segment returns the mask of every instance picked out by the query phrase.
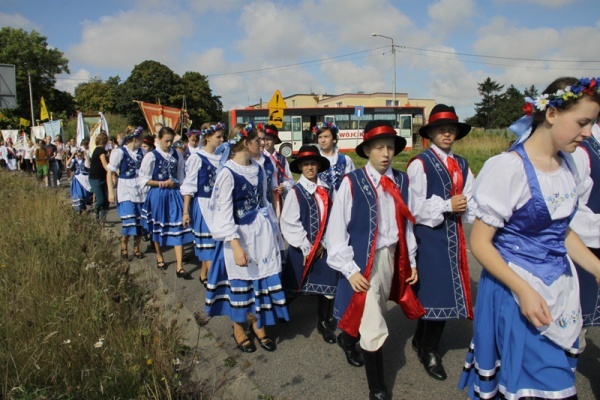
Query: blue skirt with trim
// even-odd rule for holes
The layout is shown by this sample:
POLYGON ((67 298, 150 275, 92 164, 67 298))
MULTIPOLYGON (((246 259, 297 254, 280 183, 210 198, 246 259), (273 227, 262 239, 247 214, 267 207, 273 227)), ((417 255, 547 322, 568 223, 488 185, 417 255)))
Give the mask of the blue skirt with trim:
POLYGON ((193 238, 195 253, 200 261, 211 261, 213 258, 216 244, 209 230, 199 204, 198 200, 195 196, 192 200, 191 223, 194 239, 193 238))
POLYGON ((218 316, 222 315, 229 316, 233 322, 246 323, 248 314, 256 315, 258 328, 268 325, 275 325, 278 320, 290 321, 285 297, 280 278, 278 274, 272 275, 265 278, 249 281, 236 279, 228 280, 223 254, 223 242, 216 242, 215 255, 208 276, 205 307, 206 313, 210 316, 218 316))
POLYGON ((88 192, 74 176, 71 182, 70 193, 70 197, 72 206, 74 210, 80 212, 85 211, 87 206, 91 206, 93 197, 92 198, 93 194, 89 191, 88 192))
POLYGON ((117 211, 122 223, 122 236, 137 236, 142 234, 141 213, 142 215, 142 203, 136 203, 129 201, 122 202, 117 202, 117 211))
POLYGON ((339 273, 327 265, 327 251, 325 250, 322 257, 315 259, 303 283, 302 276, 304 272, 304 256, 301 250, 295 247, 289 246, 287 250, 287 257, 282 272, 282 281, 285 291, 288 296, 293 297, 303 294, 311 294, 335 296, 339 277, 339 273))
POLYGON ((184 245, 193 241, 193 236, 191 227, 183 227, 182 223, 183 207, 183 199, 178 189, 160 188, 152 187, 148 193, 144 204, 142 208, 142 223, 144 228, 151 236, 152 240, 162 246, 173 246, 184 245))
POLYGON ((479 283, 474 322, 474 334, 458 386, 461 389, 468 388, 469 399, 518 399, 522 397, 541 399, 572 399, 576 395, 575 382, 575 371, 577 363, 577 341, 571 352, 567 352, 541 334, 522 314, 509 289, 484 270, 479 283))

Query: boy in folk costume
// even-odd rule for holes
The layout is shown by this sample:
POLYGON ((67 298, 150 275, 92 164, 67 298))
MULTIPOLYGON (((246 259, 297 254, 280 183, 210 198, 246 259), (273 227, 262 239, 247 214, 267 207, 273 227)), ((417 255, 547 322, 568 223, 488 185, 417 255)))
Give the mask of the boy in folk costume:
POLYGON ((330 164, 327 159, 321 156, 317 147, 313 145, 306 145, 301 147, 290 167, 291 172, 302 174, 298 182, 286 197, 280 219, 280 229, 288 244, 287 259, 282 274, 282 282, 287 295, 293 298, 300 294, 309 294, 318 295, 318 318, 317 329, 327 343, 335 344, 336 340, 333 313, 333 302, 338 280, 338 273, 327 265, 327 253, 324 247, 325 232, 332 204, 330 188, 318 178, 318 173, 328 169, 330 164))
POLYGON ((462 222, 473 223, 476 205, 472 198, 473 176, 465 159, 452 153, 452 143, 466 136, 472 128, 467 124, 459 122, 453 107, 438 103, 431 111, 428 124, 419 129, 420 136, 431 141, 431 147, 415 157, 409 164, 407 171, 410 182, 409 207, 416 220, 414 231, 418 246, 417 263, 420 278, 415 290, 427 313, 418 322, 412 345, 428 374, 439 381, 447 378, 438 349, 446 320, 464 318, 473 319, 473 314, 466 247, 462 222))
POLYGON ((362 143, 356 149, 358 156, 370 159, 366 166, 345 175, 337 192, 326 234, 328 253, 327 261, 330 267, 344 274, 339 280, 334 307, 334 317, 338 319, 338 327, 342 332, 337 339, 351 365, 359 367, 364 363, 371 399, 389 399, 384 381, 382 347, 388 335, 388 329, 384 318, 387 299, 399 302, 406 316, 413 319, 423 315, 424 311, 409 285, 418 281, 415 261, 416 245, 412 230, 413 218, 404 200, 408 195, 408 181, 406 174, 391 168, 392 158, 403 150, 406 143, 387 121, 372 121, 366 125, 362 143), (363 351, 362 358, 354 346, 358 341, 363 351))
POLYGON ((281 140, 278 136, 278 128, 274 125, 270 124, 265 126, 258 124, 256 129, 264 131, 264 155, 270 158, 275 167, 277 181, 277 188, 273 196, 273 206, 277 214, 280 214, 283 206, 283 200, 287 191, 289 191, 294 184, 294 181, 290 166, 286 158, 275 150, 275 145, 281 143, 281 140))

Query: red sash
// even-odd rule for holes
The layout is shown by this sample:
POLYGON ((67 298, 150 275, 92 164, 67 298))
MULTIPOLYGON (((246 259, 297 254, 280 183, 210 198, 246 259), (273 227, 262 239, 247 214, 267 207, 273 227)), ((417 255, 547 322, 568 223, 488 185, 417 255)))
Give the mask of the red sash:
MULTIPOLYGON (((465 301, 467 309, 467 316, 469 319, 473 319, 473 311, 468 264, 466 245, 466 241, 462 224, 462 217, 457 215, 456 222, 458 226, 459 251, 458 264, 465 297, 465 301)), ((451 197, 463 193, 464 181, 462 172, 455 158, 448 156, 446 159, 448 171, 452 179, 453 186, 450 192, 451 197)))
POLYGON ((323 212, 320 219, 320 223, 318 231, 315 240, 307 257, 305 264, 302 278, 300 282, 299 289, 300 290, 313 263, 315 256, 323 235, 326 227, 329 210, 329 196, 326 190, 321 186, 317 186, 315 194, 317 194, 320 198, 323 203, 323 212))

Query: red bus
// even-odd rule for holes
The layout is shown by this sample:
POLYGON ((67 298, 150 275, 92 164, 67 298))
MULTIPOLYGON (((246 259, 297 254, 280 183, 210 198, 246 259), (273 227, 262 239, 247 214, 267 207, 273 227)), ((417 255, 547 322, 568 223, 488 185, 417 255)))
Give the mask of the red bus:
MULTIPOLYGON (((407 140, 407 150, 413 147, 413 127, 422 125, 424 117, 424 107, 364 107, 363 116, 355 116, 355 107, 345 107, 291 108, 284 110, 283 125, 279 130, 279 136, 282 142, 277 149, 284 156, 289 157, 298 151, 303 144, 317 143, 311 129, 319 122, 334 122, 339 129, 337 146, 341 152, 353 151, 361 141, 363 128, 371 120, 387 120, 394 126, 398 134, 407 140)), ((244 124, 250 122, 268 124, 268 108, 246 108, 244 109, 234 109, 229 111, 230 126, 240 123, 244 124)))

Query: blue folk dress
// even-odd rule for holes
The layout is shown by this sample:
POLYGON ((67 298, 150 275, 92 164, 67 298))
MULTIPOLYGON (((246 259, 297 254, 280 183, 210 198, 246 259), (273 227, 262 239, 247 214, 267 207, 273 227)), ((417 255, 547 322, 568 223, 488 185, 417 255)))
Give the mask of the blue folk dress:
POLYGON ((248 314, 256 315, 258 327, 275 324, 277 320, 289 320, 285 297, 280 278, 281 268, 280 246, 276 218, 272 209, 266 200, 266 179, 264 171, 256 161, 252 160, 250 166, 242 166, 229 159, 217 176, 211 200, 211 207, 213 213, 211 231, 217 245, 208 278, 206 298, 206 311, 209 316, 228 315, 234 322, 246 323, 248 314), (248 266, 241 267, 236 265, 230 243, 234 239, 238 239, 248 258, 248 266))
POLYGON ((209 211, 209 205, 215 182, 217 168, 219 164, 220 155, 211 154, 201 149, 201 150, 191 152, 190 156, 186 162, 186 176, 181 187, 181 193, 183 196, 188 195, 192 196, 190 217, 192 229, 194 237, 194 247, 196 255, 200 261, 212 261, 216 245, 209 228, 212 212, 209 211))
POLYGON ((328 156, 321 153, 323 157, 327 158, 330 163, 330 167, 325 171, 318 174, 318 177, 332 189, 334 193, 339 189, 343 176, 347 173, 355 170, 355 166, 350 158, 344 155, 339 153, 336 148, 334 156, 328 156))
MULTIPOLYGON (((193 241, 192 227, 183 227, 182 221, 183 209, 183 198, 180 193, 178 185, 172 188, 151 187, 142 208, 142 220, 144 227, 149 233, 153 241, 162 246, 181 246, 193 241)), ((149 180, 160 181, 172 180, 177 183, 183 180, 184 165, 176 151, 172 150, 166 153, 157 148, 144 156, 140 170, 140 182, 146 184, 149 180)))
POLYGON ((521 313, 516 295, 484 269, 479 282, 474 321, 474 334, 459 383, 459 389, 468 388, 469 398, 504 399, 534 398, 539 399, 571 399, 576 395, 575 384, 578 338, 582 322, 576 271, 566 252, 565 241, 568 225, 577 207, 577 194, 575 180, 564 160, 559 170, 548 173, 536 172, 521 144, 514 150, 520 157, 507 152, 488 160, 479 175, 475 187, 475 198, 478 204, 477 216, 485 223, 498 228, 492 242, 510 268, 530 284, 546 301, 551 311, 553 322, 549 327, 535 328, 521 313))
POLYGON ((142 234, 141 213, 142 215, 142 195, 138 177, 143 155, 142 149, 138 149, 134 152, 129 150, 126 146, 115 149, 111 152, 108 170, 117 173, 118 177, 117 190, 116 196, 117 202, 117 211, 122 223, 122 236, 138 236, 142 234))
POLYGON ((74 210, 80 213, 86 210, 86 207, 92 205, 93 196, 89 182, 89 168, 85 166, 85 161, 82 159, 77 159, 73 158, 69 167, 73 173, 73 178, 71 182, 70 193, 71 204, 74 210))

